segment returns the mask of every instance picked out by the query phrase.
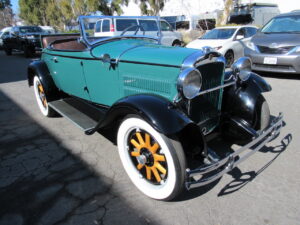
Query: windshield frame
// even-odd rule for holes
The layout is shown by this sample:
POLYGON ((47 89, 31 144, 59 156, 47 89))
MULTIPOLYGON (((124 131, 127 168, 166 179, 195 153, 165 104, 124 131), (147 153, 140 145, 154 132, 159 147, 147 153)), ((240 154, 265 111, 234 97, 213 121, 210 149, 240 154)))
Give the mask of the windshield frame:
POLYGON ((232 38, 235 34, 237 32, 238 28, 229 28, 223 27, 225 28, 216 28, 211 30, 205 34, 201 37, 200 36, 199 40, 226 40, 232 38), (211 32, 217 31, 218 30, 233 30, 233 31, 232 35, 227 38, 203 38, 205 35, 211 32))
POLYGON ((126 39, 131 38, 135 39, 137 38, 141 39, 145 38, 147 39, 156 40, 160 45, 161 41, 162 34, 161 32, 160 17, 154 16, 79 16, 78 19, 80 29, 81 39, 86 45, 90 47, 95 45, 98 44, 110 41, 121 39, 126 39), (89 19, 94 19, 96 18, 100 20, 101 19, 151 19, 155 19, 157 23, 158 27, 158 36, 157 38, 152 36, 142 35, 121 35, 113 36, 102 38, 98 40, 93 41, 89 41, 85 31, 84 24, 84 20, 89 19))
POLYGON ((273 34, 288 33, 293 33, 297 34, 300 33, 300 28, 299 31, 283 31, 277 32, 263 31, 266 27, 270 25, 274 20, 282 18, 287 18, 298 17, 300 21, 300 15, 286 15, 284 16, 278 16, 273 18, 266 24, 260 29, 260 32, 266 34, 273 34))

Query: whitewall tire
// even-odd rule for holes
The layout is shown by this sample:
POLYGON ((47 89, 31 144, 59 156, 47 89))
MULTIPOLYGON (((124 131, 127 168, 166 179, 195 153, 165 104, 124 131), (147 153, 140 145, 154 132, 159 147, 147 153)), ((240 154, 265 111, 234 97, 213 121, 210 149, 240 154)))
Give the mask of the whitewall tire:
POLYGON ((46 94, 43 86, 38 76, 34 76, 33 84, 34 90, 35 95, 38 106, 41 112, 44 116, 51 117, 55 115, 55 111, 53 109, 49 107, 46 94))
POLYGON ((121 160, 125 170, 133 183, 143 193, 151 198, 161 200, 170 200, 176 197, 181 191, 184 185, 185 179, 185 171, 186 167, 185 156, 180 142, 169 138, 155 130, 152 126, 140 118, 134 117, 129 117, 122 122, 119 128, 117 136, 118 149, 121 160))

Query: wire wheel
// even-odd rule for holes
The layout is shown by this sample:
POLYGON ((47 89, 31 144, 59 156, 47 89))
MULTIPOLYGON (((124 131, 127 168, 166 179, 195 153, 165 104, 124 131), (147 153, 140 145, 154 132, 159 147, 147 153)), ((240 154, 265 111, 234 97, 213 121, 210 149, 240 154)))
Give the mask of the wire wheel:
POLYGON ((119 154, 124 168, 131 180, 140 191, 152 198, 162 200, 170 200, 177 196, 181 191, 184 185, 186 164, 185 163, 185 156, 180 142, 167 137, 155 130, 152 126, 142 119, 132 116, 124 120, 119 127, 117 138, 119 154))

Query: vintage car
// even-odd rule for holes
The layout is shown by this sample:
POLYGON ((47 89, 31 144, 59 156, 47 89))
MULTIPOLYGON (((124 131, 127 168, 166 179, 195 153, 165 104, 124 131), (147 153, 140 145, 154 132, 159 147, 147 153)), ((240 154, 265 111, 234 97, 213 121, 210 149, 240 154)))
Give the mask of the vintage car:
POLYGON ((40 51, 41 49, 41 45, 40 36, 46 33, 38 26, 16 26, 12 27, 8 36, 3 41, 3 47, 6 54, 7 56, 12 55, 13 51, 20 51, 24 52, 24 56, 27 57, 32 57, 35 53, 36 51, 40 51))
POLYGON ((83 16, 79 18, 81 30, 81 37, 60 35, 54 36, 46 36, 42 38, 44 48, 40 60, 33 61, 28 68, 28 83, 33 87, 38 106, 43 115, 50 117, 57 113, 74 122, 88 135, 98 132, 109 136, 112 141, 117 144, 120 157, 126 172, 136 187, 146 195, 154 199, 167 200, 175 198, 184 188, 189 189, 205 185, 218 179, 261 148, 279 133, 282 123, 282 114, 270 120, 269 106, 261 93, 271 91, 270 85, 258 75, 251 72, 251 61, 247 58, 241 58, 233 66, 233 70, 225 72, 225 58, 210 48, 200 50, 160 45, 160 33, 155 37, 146 36, 148 32, 138 25, 133 25, 136 30, 135 34, 125 35, 133 26, 126 28, 120 36, 108 37, 97 37, 93 35, 93 24, 105 16, 83 16), (220 135, 243 144, 237 151, 225 150, 221 154, 209 147, 207 143, 220 135), (142 34, 136 35, 142 29, 142 34))

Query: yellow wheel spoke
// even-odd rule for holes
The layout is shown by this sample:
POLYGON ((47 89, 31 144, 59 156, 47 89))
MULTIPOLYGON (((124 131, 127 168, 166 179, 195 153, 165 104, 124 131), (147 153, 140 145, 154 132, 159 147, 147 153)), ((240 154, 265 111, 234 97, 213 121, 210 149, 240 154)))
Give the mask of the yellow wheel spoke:
POLYGON ((133 139, 130 140, 131 144, 133 144, 139 151, 141 147, 139 143, 135 142, 137 141, 133 139))
POLYGON ((151 180, 151 171, 150 167, 146 166, 146 176, 148 180, 151 180))
POLYGON ((150 149, 150 150, 152 153, 156 153, 157 149, 158 151, 159 146, 158 142, 157 144, 156 142, 150 149))
POLYGON ((158 154, 153 154, 155 162, 156 161, 166 161, 165 158, 165 156, 158 154))
POLYGON ((138 170, 140 170, 145 166, 142 164, 138 164, 137 167, 138 170))
POLYGON ((133 151, 129 154, 132 154, 130 155, 136 157, 140 155, 140 153, 138 152, 133 151))
POLYGON ((155 167, 151 167, 151 169, 158 183, 159 182, 161 181, 161 178, 156 168, 155 167))
POLYGON ((145 145, 145 143, 140 133, 138 132, 137 131, 136 135, 139 141, 140 145, 145 145))
POLYGON ((40 92, 44 93, 44 91, 42 85, 38 85, 38 87, 40 91, 40 92))
POLYGON ((156 162, 154 165, 161 173, 166 174, 166 170, 160 163, 156 162))
POLYGON ((150 136, 147 132, 145 135, 145 141, 146 139, 145 144, 147 148, 151 148, 150 137, 150 136))
POLYGON ((45 98, 43 98, 42 102, 43 100, 43 104, 46 108, 47 105, 47 102, 45 98))

